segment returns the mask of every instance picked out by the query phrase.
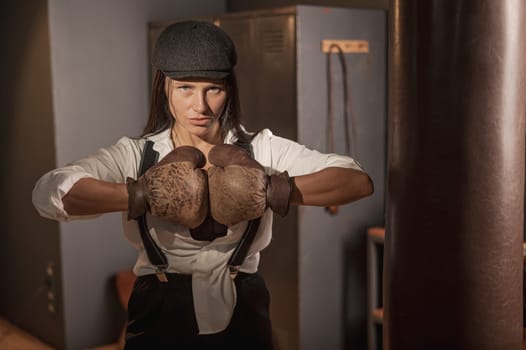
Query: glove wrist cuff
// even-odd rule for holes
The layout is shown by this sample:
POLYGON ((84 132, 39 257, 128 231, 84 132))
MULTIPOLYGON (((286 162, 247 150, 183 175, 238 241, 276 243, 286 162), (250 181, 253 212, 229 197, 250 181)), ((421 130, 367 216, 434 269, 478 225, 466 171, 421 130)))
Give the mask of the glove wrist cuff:
POLYGON ((267 198, 270 208, 275 212, 282 216, 287 215, 290 205, 290 199, 292 191, 291 179, 289 176, 287 171, 286 171, 277 175, 273 175, 269 176, 268 181, 267 194, 267 198))
POLYGON ((128 220, 135 219, 146 213, 148 209, 147 194, 147 190, 144 178, 141 178, 137 181, 129 177, 128 177, 126 181, 127 188, 128 194, 128 220))

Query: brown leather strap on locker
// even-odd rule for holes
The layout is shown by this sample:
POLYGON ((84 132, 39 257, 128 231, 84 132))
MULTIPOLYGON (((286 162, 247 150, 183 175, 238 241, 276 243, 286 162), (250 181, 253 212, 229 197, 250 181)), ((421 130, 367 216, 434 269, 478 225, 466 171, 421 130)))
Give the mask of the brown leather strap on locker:
MULTIPOLYGON (((332 67, 332 63, 331 56, 336 53, 340 64, 341 72, 341 89, 343 105, 343 130, 345 141, 345 151, 348 156, 357 158, 356 124, 351 106, 350 86, 348 74, 348 67, 344 53, 341 47, 337 44, 331 44, 326 54, 327 64, 326 69, 327 91, 327 113, 326 136, 326 152, 331 153, 336 152, 335 147, 335 142, 334 131, 335 131, 333 98, 334 100, 333 77, 334 73, 332 67)), ((335 216, 339 210, 338 206, 333 205, 325 208, 328 213, 335 216)))
POLYGON ((525 140, 524 130, 526 73, 526 3, 522 0, 390 0, 390 10, 388 179, 384 281, 384 349, 395 350, 428 349, 521 349, 523 327, 522 308, 523 233, 525 140))

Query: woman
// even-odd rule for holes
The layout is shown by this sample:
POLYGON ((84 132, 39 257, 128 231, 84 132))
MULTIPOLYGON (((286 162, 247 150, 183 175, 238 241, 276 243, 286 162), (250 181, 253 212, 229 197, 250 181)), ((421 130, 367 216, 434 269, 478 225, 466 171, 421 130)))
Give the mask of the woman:
POLYGON ((123 137, 114 145, 64 167, 49 172, 38 181, 33 192, 33 203, 42 216, 65 221, 80 216, 122 211, 125 236, 139 250, 134 272, 138 276, 129 302, 126 349, 187 348, 219 348, 273 349, 272 341, 268 292, 262 277, 258 274, 259 252, 270 243, 273 211, 285 216, 290 205, 331 206, 345 204, 370 195, 374 189, 369 177, 352 158, 331 154, 323 154, 286 139, 275 136, 267 128, 255 134, 246 132, 240 122, 238 92, 233 71, 237 59, 234 45, 226 33, 214 25, 203 22, 187 21, 171 25, 160 35, 154 51, 153 62, 158 69, 153 88, 151 113, 143 135, 138 139, 123 137), (254 234, 254 238, 235 266, 229 261, 243 234, 254 234), (161 161, 147 170, 145 164, 156 153, 161 161), (156 254, 162 261, 156 262, 156 254))

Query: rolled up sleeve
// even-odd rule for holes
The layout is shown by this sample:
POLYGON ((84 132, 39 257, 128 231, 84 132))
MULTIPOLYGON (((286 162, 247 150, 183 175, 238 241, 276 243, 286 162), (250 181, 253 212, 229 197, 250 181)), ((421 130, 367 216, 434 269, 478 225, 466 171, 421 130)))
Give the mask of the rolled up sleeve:
POLYGON ((351 168, 364 171, 359 163, 352 158, 347 156, 330 153, 322 153, 316 150, 312 150, 301 144, 272 134, 271 130, 265 129, 254 138, 256 159, 260 158, 263 165, 269 168, 271 172, 279 172, 288 171, 290 176, 298 176, 313 173, 329 167, 334 167, 351 168))
POLYGON ((32 198, 33 204, 40 215, 50 219, 61 221, 88 217, 71 216, 65 211, 62 199, 71 189, 75 183, 84 178, 93 178, 104 181, 116 183, 124 183, 128 176, 135 177, 137 172, 137 165, 140 160, 140 146, 138 140, 134 140, 127 137, 123 137, 115 144, 107 148, 100 149, 94 154, 74 162, 63 167, 52 170, 43 175, 36 183, 32 193, 32 198))

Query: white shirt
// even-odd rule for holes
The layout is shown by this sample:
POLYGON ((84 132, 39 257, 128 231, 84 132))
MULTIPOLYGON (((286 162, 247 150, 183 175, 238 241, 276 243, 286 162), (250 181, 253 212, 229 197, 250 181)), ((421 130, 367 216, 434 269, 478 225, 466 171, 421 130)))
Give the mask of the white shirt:
MULTIPOLYGON (((230 277, 227 262, 247 225, 247 221, 229 227, 226 235, 211 242, 193 240, 187 227, 148 215, 147 220, 151 236, 165 254, 169 265, 167 271, 192 275, 192 285, 195 313, 201 335, 220 332, 228 326, 236 303, 236 292, 234 282, 230 277)), ((92 155, 47 173, 38 180, 33 191, 33 203, 41 216, 60 221, 66 221, 80 218, 69 215, 64 209, 62 198, 78 180, 87 177, 114 183, 125 183, 127 177, 136 178, 140 166, 143 147, 147 138, 154 142, 154 150, 158 152, 160 160, 173 149, 170 128, 160 133, 141 139, 135 139, 124 137, 110 147, 101 149, 92 155)), ((270 130, 266 129, 256 135, 251 143, 255 158, 265 169, 269 175, 288 171, 290 177, 312 173, 328 167, 340 167, 361 169, 357 162, 348 157, 334 154, 323 154, 292 141, 273 135, 270 130)), ((242 272, 253 273, 257 271, 261 251, 270 243, 272 232, 272 212, 268 208, 261 220, 257 234, 240 269, 242 272)), ((138 258, 134 267, 135 274, 139 276, 156 273, 156 269, 149 261, 141 241, 139 228, 135 220, 127 221, 127 212, 123 212, 122 219, 125 236, 138 251, 138 258)), ((223 142, 231 144, 237 140, 230 131, 223 142)))

